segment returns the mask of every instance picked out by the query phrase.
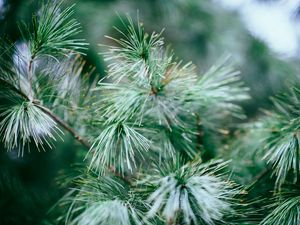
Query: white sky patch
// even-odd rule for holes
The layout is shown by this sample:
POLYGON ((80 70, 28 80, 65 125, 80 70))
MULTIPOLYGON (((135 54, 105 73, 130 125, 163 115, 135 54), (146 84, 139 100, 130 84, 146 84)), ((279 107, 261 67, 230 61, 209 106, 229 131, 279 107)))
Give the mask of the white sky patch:
POLYGON ((266 43, 272 50, 281 55, 285 57, 293 57, 297 56, 298 52, 299 46, 298 42, 299 38, 297 31, 297 26, 299 26, 296 21, 293 20, 293 14, 300 1, 298 0, 290 0, 274 2, 260 2, 252 0, 216 0, 221 3, 226 7, 230 9, 237 10, 240 14, 244 23, 251 33, 256 37, 260 39, 266 43), (230 8, 228 5, 235 6, 230 8))
POLYGON ((241 13, 243 20, 250 31, 253 35, 266 42, 274 51, 287 57, 296 56, 298 48, 298 40, 295 26, 292 20, 290 12, 287 8, 280 4, 274 4, 251 3, 241 9, 241 13))

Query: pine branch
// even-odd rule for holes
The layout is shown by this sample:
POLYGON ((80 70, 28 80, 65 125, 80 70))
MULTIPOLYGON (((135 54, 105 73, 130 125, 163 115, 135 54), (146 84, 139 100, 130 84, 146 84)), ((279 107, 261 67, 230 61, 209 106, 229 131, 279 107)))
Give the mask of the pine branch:
MULTIPOLYGON (((91 144, 86 140, 75 130, 70 126, 63 120, 52 112, 51 110, 41 105, 40 104, 39 102, 35 100, 33 103, 48 115, 56 122, 70 133, 73 137, 75 139, 84 146, 92 152, 94 152, 94 151, 91 144)), ((114 174, 114 175, 123 179, 130 183, 131 183, 128 177, 123 174, 118 173, 114 167, 110 166, 105 168, 106 169, 114 174)))
POLYGON ((93 156, 91 156, 90 168, 98 171, 99 175, 103 175, 103 172, 105 172, 105 168, 116 168, 116 171, 120 171, 121 174, 124 174, 127 170, 132 173, 137 166, 136 162, 138 157, 143 158, 146 151, 148 151, 151 142, 142 135, 134 125, 124 122, 116 122, 110 124, 106 126, 100 134, 95 140, 91 148, 89 154, 93 156))
POLYGON ((224 219, 226 213, 230 214, 235 213, 234 208, 238 203, 234 201, 234 198, 242 193, 240 189, 228 181, 225 181, 223 171, 226 163, 218 161, 203 164, 199 161, 185 164, 177 157, 170 162, 165 161, 164 165, 157 165, 154 170, 154 173, 150 175, 144 175, 144 179, 139 182, 142 186, 148 197, 148 201, 151 207, 147 214, 147 219, 158 214, 164 218, 168 224, 213 224, 218 223, 223 224, 227 224, 224 219))
POLYGON ((75 19, 71 19, 74 13, 74 5, 71 6, 64 9, 61 9, 63 1, 55 1, 54 3, 51 1, 47 1, 47 3, 43 4, 39 15, 33 16, 32 25, 32 31, 28 26, 24 24, 20 28, 21 33, 24 39, 30 40, 31 61, 41 56, 50 56, 54 57, 58 55, 65 55, 72 51, 78 51, 86 49, 87 43, 82 39, 78 39, 74 38, 77 34, 81 32, 81 28, 79 23, 75 19))
POLYGON ((16 93, 24 98, 28 101, 32 101, 34 104, 48 115, 56 122, 61 126, 67 130, 76 140, 89 149, 91 148, 91 144, 90 144, 78 133, 70 126, 64 121, 52 112, 51 111, 51 110, 44 106, 40 104, 40 101, 35 99, 34 100, 30 100, 30 98, 25 94, 9 82, 5 80, 0 78, 0 82, 4 83, 7 86, 16 93))
POLYGON ((40 104, 39 105, 39 101, 35 100, 32 102, 36 104, 35 105, 47 114, 56 122, 66 130, 80 143, 84 146, 89 149, 91 148, 91 144, 86 141, 83 137, 70 126, 64 121, 56 115, 49 109, 45 107, 40 104))
POLYGON ((275 108, 274 112, 268 112, 267 118, 264 126, 265 132, 264 142, 266 151, 263 157, 263 159, 267 160, 267 163, 272 165, 274 175, 276 175, 276 189, 280 189, 283 184, 291 178, 292 182, 296 183, 299 178, 300 164, 299 152, 300 152, 299 142, 300 136, 299 132, 300 110, 299 106, 300 100, 300 90, 292 86, 287 94, 280 95, 272 99, 275 108))
MULTIPOLYGON (((48 108, 40 104, 40 101, 35 99, 36 100, 32 100, 32 103, 40 109, 56 122, 59 125, 69 132, 73 137, 75 139, 84 146, 92 152, 94 151, 91 144, 82 137, 79 133, 63 120, 58 116, 55 114, 48 108)), ((30 101, 27 95, 26 95, 18 89, 8 82, 2 79, 1 80, 13 90, 24 98, 28 101, 30 102, 30 101)), ((105 168, 107 169, 118 177, 120 177, 125 180, 129 182, 129 178, 117 172, 115 168, 110 166, 110 167, 105 168)))
POLYGON ((276 225, 280 224, 297 225, 300 223, 300 197, 299 195, 293 196, 293 195, 289 197, 283 197, 283 202, 282 200, 278 202, 273 203, 268 207, 271 207, 275 209, 259 224, 262 225, 276 225))
POLYGON ((82 175, 74 180, 75 187, 59 201, 59 206, 68 206, 68 212, 58 219, 63 219, 65 223, 74 225, 76 224, 89 225, 110 224, 123 225, 158 224, 156 223, 144 223, 144 214, 150 206, 144 201, 143 197, 134 186, 130 185, 118 177, 110 176, 105 176, 99 177, 98 175, 90 171, 87 173, 82 171, 82 175))

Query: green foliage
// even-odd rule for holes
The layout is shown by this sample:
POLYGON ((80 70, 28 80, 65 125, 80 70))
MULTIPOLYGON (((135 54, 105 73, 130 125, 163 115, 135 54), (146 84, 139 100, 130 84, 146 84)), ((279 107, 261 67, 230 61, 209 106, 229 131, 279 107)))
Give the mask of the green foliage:
POLYGON ((124 123, 113 123, 106 127, 96 139, 94 144, 90 150, 90 154, 93 154, 90 164, 90 167, 99 171, 101 175, 108 168, 115 168, 123 174, 127 168, 131 173, 135 167, 136 169, 136 158, 138 157, 143 158, 145 154, 148 150, 150 146, 150 141, 148 140, 135 129, 128 124, 124 123))
POLYGON ((147 100, 148 95, 147 90, 139 87, 133 87, 129 88, 123 84, 105 83, 101 82, 96 89, 100 91, 101 97, 100 101, 93 104, 97 106, 97 112, 101 113, 101 117, 105 119, 104 123, 109 124, 117 121, 121 122, 131 120, 138 112, 140 108, 144 105, 147 100))
POLYGON ((85 63, 79 55, 73 55, 71 56, 65 57, 58 63, 52 59, 44 60, 41 62, 42 66, 36 68, 34 75, 35 79, 32 83, 33 92, 38 100, 39 98, 42 104, 50 109, 55 113, 59 115, 67 122, 73 125, 80 122, 82 125, 78 125, 81 127, 89 117, 87 113, 90 109, 92 94, 92 88, 97 84, 93 80, 89 80, 91 72, 89 69, 85 74, 83 70, 85 63))
POLYGON ((68 212, 62 219, 64 219, 66 224, 98 225, 99 224, 115 224, 122 225, 155 224, 157 223, 144 222, 143 216, 149 207, 148 204, 143 201, 142 196, 127 183, 118 177, 110 176, 106 176, 98 177, 97 174, 92 173, 88 173, 75 180, 76 187, 60 201, 60 205, 66 205, 69 207, 68 212))
POLYGON ((196 91, 197 95, 193 100, 202 102, 201 107, 207 108, 205 107, 210 106, 207 110, 210 112, 215 111, 215 115, 220 117, 219 113, 228 114, 241 119, 245 118, 242 108, 238 105, 234 103, 245 100, 249 99, 248 93, 249 89, 243 86, 243 83, 240 79, 239 75, 240 73, 234 69, 232 65, 227 65, 227 59, 220 61, 213 66, 199 79, 197 87, 199 89, 196 91))
MULTIPOLYGON (((300 169, 299 165, 300 161, 299 152, 299 137, 298 133, 299 127, 299 89, 292 85, 287 93, 279 95, 275 98, 272 98, 274 109, 273 111, 265 111, 264 117, 257 121, 255 126, 246 126, 247 131, 246 135, 238 137, 243 139, 238 140, 236 144, 241 145, 236 148, 242 149, 241 154, 248 151, 248 159, 255 161, 254 157, 267 163, 266 168, 262 168, 260 173, 252 178, 252 185, 255 186, 259 182, 264 182, 261 188, 266 188, 266 190, 274 190, 274 196, 271 200, 271 204, 264 208, 269 214, 259 223, 263 225, 276 224, 289 224, 293 225, 299 223, 299 191, 292 192, 291 184, 295 185, 297 191, 299 188, 299 175, 300 169), (269 175, 275 176, 274 182, 270 179, 269 175)), ((245 169, 237 168, 237 170, 245 172, 245 169)), ((263 204, 267 199, 255 204, 263 204)), ((233 163, 233 166, 237 167, 237 163, 233 163)))
MULTIPOLYGON (((57 126, 56 122, 33 103, 29 102, 18 102, 16 101, 14 105, 10 105, 10 109, 5 109, 1 112, 0 117, 4 118, 0 123, 0 133, 3 138, 3 142, 8 150, 12 150, 14 148, 19 148, 19 155, 24 155, 24 149, 29 142, 33 140, 36 146, 41 148, 45 150, 44 144, 48 145, 51 149, 51 139, 56 141, 54 135, 58 135, 62 132, 57 126)), ((30 151, 30 148, 27 149, 30 151)))
POLYGON ((21 29, 21 31, 25 40, 29 40, 31 56, 32 60, 33 59, 40 56, 46 56, 55 57, 56 55, 67 54, 71 51, 76 51, 84 49, 87 44, 82 39, 78 39, 74 38, 81 30, 80 25, 75 19, 71 19, 74 13, 73 9, 74 5, 61 10, 62 2, 64 1, 55 1, 54 4, 49 1, 47 3, 42 5, 42 7, 39 13, 33 17, 32 24, 32 28, 25 25, 21 29))
POLYGON ((71 17, 73 13, 73 6, 63 10, 60 9, 62 3, 49 3, 43 5, 40 16, 33 19, 33 31, 27 29, 28 34, 26 42, 20 42, 13 44, 2 39, 0 44, 2 52, 0 59, 1 64, 0 91, 1 97, 0 115, 2 119, 0 127, 1 136, 6 148, 10 150, 17 148, 19 149, 19 155, 23 155, 26 145, 29 151, 29 144, 32 143, 39 149, 46 150, 45 145, 52 148, 52 141, 55 141, 57 137, 61 136, 62 132, 58 127, 57 121, 57 117, 52 114, 51 110, 61 115, 69 122, 79 121, 82 118, 79 115, 81 105, 85 104, 83 98, 89 95, 89 87, 81 76, 82 71, 84 64, 80 57, 71 55, 69 50, 80 50, 85 44, 81 41, 71 38, 79 32, 79 24, 71 17), (58 58, 58 53, 66 55, 62 58, 58 58), (74 110, 77 110, 74 116, 74 110))
POLYGON ((261 223, 262 225, 266 225, 285 224, 295 225, 299 224, 300 220, 300 198, 299 196, 297 197, 291 198, 286 200, 282 202, 275 208, 273 212, 266 217, 261 223))
POLYGON ((222 173, 218 175, 224 168, 227 163, 211 162, 207 164, 203 164, 199 162, 188 163, 184 165, 182 160, 178 158, 169 163, 165 162, 162 166, 157 166, 154 172, 146 177, 141 183, 145 186, 145 191, 149 193, 148 201, 151 206, 150 210, 146 216, 151 218, 159 212, 166 220, 168 224, 214 224, 217 222, 228 224, 224 220, 224 215, 234 213, 233 206, 237 204, 233 199, 242 192, 237 187, 226 179, 222 173))
MULTIPOLYGON (((264 214, 269 213, 265 218, 260 220, 262 225, 271 224, 299 224, 299 192, 284 194, 282 187, 288 183, 299 184, 299 115, 300 91, 294 87, 290 93, 274 100, 275 110, 266 114, 263 121, 258 121, 252 126, 242 126, 248 131, 243 138, 241 133, 233 134, 234 122, 245 118, 240 102, 249 99, 249 89, 245 87, 239 75, 227 59, 222 59, 210 68, 206 73, 200 74, 191 62, 186 63, 179 61, 171 49, 165 46, 162 32, 147 34, 139 20, 136 24, 129 18, 123 22, 124 30, 117 29, 122 38, 109 38, 117 46, 108 46, 108 50, 103 54, 108 66, 107 76, 97 83, 90 77, 91 71, 85 68, 85 62, 76 53, 86 48, 87 43, 75 37, 80 31, 80 24, 72 18, 74 6, 62 9, 62 2, 48 2, 43 5, 41 11, 33 17, 32 26, 21 26, 23 40, 13 44, 2 39, 0 45, 1 54, 0 59, 0 135, 5 147, 9 150, 19 149, 18 153, 23 156, 26 147, 30 150, 34 145, 38 150, 53 146, 52 142, 63 135, 61 128, 65 129, 78 141, 89 149, 86 159, 89 166, 78 174, 68 173, 73 177, 64 178, 63 183, 72 189, 58 202, 55 208, 59 214, 54 221, 58 223, 89 225, 108 224, 124 225, 161 224, 237 224, 236 219, 250 219, 245 223, 252 223, 249 215, 244 216, 240 209, 249 204, 241 204, 241 197, 246 194, 240 186, 229 180, 227 163, 220 160, 210 160, 213 154, 205 155, 209 150, 204 139, 218 136, 219 144, 224 144, 222 156, 226 155, 228 148, 242 149, 250 159, 257 149, 272 171, 261 174, 275 174, 275 185, 270 178, 270 184, 275 186, 275 196, 273 204, 269 205, 262 210, 264 214), (238 137, 238 142, 228 146, 234 137, 238 137)), ((261 177, 256 178, 256 170, 249 176, 255 180, 248 180, 253 186, 261 177)), ((238 166, 243 174, 243 161, 238 166)), ((220 147, 215 144, 213 151, 220 147)), ((233 171, 235 177, 239 172, 233 171)))
POLYGON ((291 174, 293 177, 292 182, 296 183, 299 177, 300 165, 299 160, 300 162, 299 136, 298 132, 299 126, 299 101, 300 93, 297 88, 291 88, 290 94, 285 94, 274 99, 273 100, 276 109, 275 113, 270 114, 269 122, 265 128, 268 133, 265 140, 266 146, 265 145, 266 152, 264 157, 270 165, 271 164, 274 169, 274 173, 276 176, 276 183, 278 188, 288 179, 288 175, 291 174))
MULTIPOLYGON (((139 83, 145 84, 145 80, 144 73, 147 73, 146 63, 155 67, 154 63, 158 61, 162 56, 158 55, 164 44, 163 39, 160 34, 153 32, 150 36, 145 32, 142 24, 138 24, 137 29, 135 27, 130 17, 127 17, 129 25, 122 21, 126 31, 126 34, 117 28, 116 29, 122 36, 122 38, 118 39, 107 37, 116 42, 120 46, 109 46, 109 50, 103 54, 106 61, 110 62, 109 67, 109 77, 112 77, 114 80, 119 81, 125 77, 130 77, 131 81, 139 83)), ((153 78, 160 74, 153 74, 153 78)), ((152 77, 148 76, 150 81, 152 77)))
POLYGON ((280 195, 275 203, 273 203, 268 206, 269 208, 273 208, 273 211, 259 224, 264 225, 270 225, 281 224, 296 225, 300 223, 300 203, 299 186, 296 186, 297 190, 295 191, 290 191, 286 190, 280 195))
POLYGON ((93 146, 90 151, 92 155, 91 167, 99 168, 99 164, 110 167, 114 165, 120 168, 120 172, 124 173, 126 163, 128 169, 132 171, 132 164, 134 153, 133 148, 140 155, 141 150, 145 152, 149 147, 144 145, 144 139, 155 140, 150 144, 150 150, 160 157, 173 157, 178 150, 192 159, 197 153, 197 144, 192 143, 198 134, 197 126, 192 126, 185 121, 196 121, 199 116, 203 124, 210 128, 208 121, 214 122, 218 119, 233 116, 243 118, 243 113, 237 102, 248 99, 248 89, 244 87, 237 73, 233 71, 232 67, 227 68, 226 61, 219 63, 202 76, 197 76, 195 66, 191 63, 185 63, 176 60, 172 51, 165 47, 161 33, 148 35, 140 23, 136 29, 130 17, 127 24, 123 22, 127 34, 117 29, 121 34, 122 38, 118 39, 110 38, 116 42, 118 46, 113 46, 104 54, 105 60, 109 62, 107 78, 111 83, 101 80, 97 89, 102 97, 99 101, 94 103, 97 118, 104 124, 103 130, 94 142, 93 146), (138 143, 135 148, 129 135, 121 136, 117 130, 118 124, 129 123, 138 128, 142 128, 138 138, 133 139, 138 143), (208 113, 209 110, 216 113, 208 113), (161 139, 161 135, 167 138, 161 139))

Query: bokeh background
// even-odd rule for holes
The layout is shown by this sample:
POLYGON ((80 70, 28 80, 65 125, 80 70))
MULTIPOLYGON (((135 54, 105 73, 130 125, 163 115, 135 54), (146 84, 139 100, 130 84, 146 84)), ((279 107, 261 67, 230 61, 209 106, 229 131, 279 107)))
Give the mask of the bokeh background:
MULTIPOLYGON (((243 104, 249 122, 254 120, 262 114, 261 109, 269 109, 271 105, 269 97, 285 90, 290 83, 299 82, 299 75, 300 5, 299 0, 168 0, 64 0, 65 4, 69 5, 75 3, 75 16, 82 25, 83 30, 79 37, 86 39, 90 45, 85 57, 87 64, 96 68, 92 76, 104 77, 106 65, 99 53, 105 51, 99 44, 112 44, 104 35, 115 36, 119 35, 113 27, 122 27, 121 19, 128 15, 144 24, 146 31, 150 33, 154 31, 159 32, 164 29, 163 35, 166 43, 170 44, 176 55, 185 62, 191 61, 197 65, 199 75, 224 56, 230 55, 230 60, 241 73, 242 79, 249 88, 252 99, 243 104)), ((62 169, 68 169, 72 164, 83 161, 85 151, 70 137, 66 137, 65 141, 58 143, 56 149, 41 153, 34 150, 19 159, 16 152, 7 152, 2 146, 0 153, 0 224, 41 224, 47 216, 47 212, 65 191, 57 187, 56 178, 62 169)), ((18 27, 18 21, 30 23, 32 14, 38 11, 39 5, 43 2, 38 0, 0 0, 0 36, 7 36, 17 43, 21 39, 18 27)))

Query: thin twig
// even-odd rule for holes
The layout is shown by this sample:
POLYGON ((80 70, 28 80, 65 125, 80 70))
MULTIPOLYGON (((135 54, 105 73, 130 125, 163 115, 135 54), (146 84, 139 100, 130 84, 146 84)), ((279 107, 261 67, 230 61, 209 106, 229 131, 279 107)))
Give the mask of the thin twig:
MULTIPOLYGON (((40 104, 38 100, 32 100, 33 103, 44 112, 48 115, 56 122, 65 129, 77 140, 83 145, 89 149, 91 148, 91 145, 83 138, 71 127, 64 121, 52 112, 51 110, 44 106, 40 104)), ((20 90, 15 87, 14 85, 9 82, 5 80, 0 78, 0 82, 4 83, 7 86, 9 86, 9 88, 27 100, 30 101, 30 98, 24 93, 20 90)))
MULTIPOLYGON (((41 105, 39 100, 32 100, 32 102, 35 106, 39 108, 45 113, 51 117, 54 121, 66 130, 80 143, 88 149, 91 149, 92 145, 87 141, 76 131, 63 120, 58 116, 54 113, 48 108, 42 105, 41 105)), ((0 78, 0 82, 2 82, 9 87, 18 94, 26 99, 26 100, 31 101, 29 97, 24 93, 20 90, 18 89, 12 84, 5 80, 0 78)), ((116 171, 115 172, 115 168, 108 168, 108 171, 112 172, 115 176, 120 177, 126 181, 130 183, 129 177, 125 177, 120 174, 116 171)))
POLYGON ((78 133, 64 121, 56 115, 49 109, 37 103, 39 102, 35 101, 34 100, 34 104, 44 112, 48 115, 57 123, 70 133, 74 138, 84 146, 88 148, 89 149, 91 148, 91 144, 86 141, 83 137, 81 137, 79 133, 78 133))
MULTIPOLYGON (((56 115, 49 109, 43 106, 37 101, 33 101, 34 104, 44 112, 48 115, 56 122, 66 130, 80 143, 84 146, 89 149, 91 149, 92 145, 88 142, 78 133, 63 120, 56 115)), ((131 183, 129 177, 123 176, 119 173, 116 171, 114 167, 112 167, 108 168, 108 172, 109 171, 114 174, 114 175, 123 179, 129 183, 131 183)))

